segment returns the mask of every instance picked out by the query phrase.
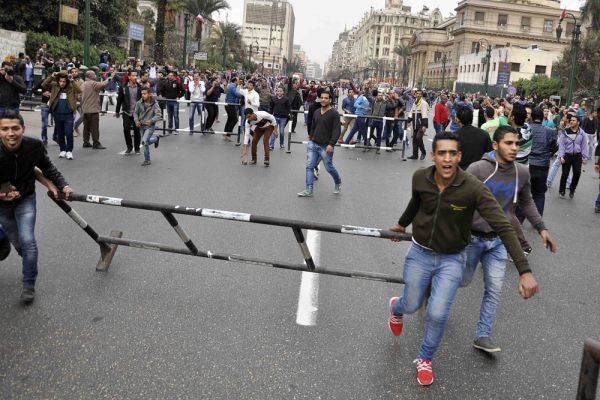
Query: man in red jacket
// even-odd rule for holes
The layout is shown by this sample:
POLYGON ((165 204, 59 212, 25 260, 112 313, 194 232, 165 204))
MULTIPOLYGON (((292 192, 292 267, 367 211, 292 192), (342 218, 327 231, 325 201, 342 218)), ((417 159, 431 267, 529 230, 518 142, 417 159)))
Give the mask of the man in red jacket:
POLYGON ((434 116, 433 120, 435 132, 440 133, 444 131, 449 122, 449 117, 448 108, 446 107, 447 99, 448 101, 447 95, 441 93, 440 100, 436 105, 434 109, 434 116))

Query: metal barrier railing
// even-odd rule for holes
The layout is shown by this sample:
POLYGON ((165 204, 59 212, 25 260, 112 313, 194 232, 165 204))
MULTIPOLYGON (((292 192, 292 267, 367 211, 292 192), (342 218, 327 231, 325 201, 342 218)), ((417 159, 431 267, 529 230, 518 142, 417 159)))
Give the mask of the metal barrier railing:
POLYGON ((580 371, 577 395, 576 400, 595 400, 596 396, 600 369, 600 342, 589 338, 585 340, 581 367, 580 371))
POLYGON ((100 246, 101 254, 96 270, 105 271, 109 268, 116 250, 119 245, 149 250, 153 250, 200 257, 299 271, 308 271, 321 274, 402 284, 402 278, 385 274, 360 271, 347 271, 316 267, 304 236, 302 229, 375 238, 390 239, 411 240, 412 236, 408 233, 402 234, 382 229, 345 225, 337 225, 265 216, 211 209, 143 202, 90 194, 72 194, 71 201, 160 212, 176 232, 186 247, 180 248, 163 244, 123 238, 123 232, 113 230, 109 236, 101 236, 63 199, 55 199, 49 191, 48 196, 66 213, 100 246), (218 253, 207 250, 199 250, 192 240, 180 225, 174 214, 202 217, 291 228, 301 251, 305 264, 298 264, 232 254, 218 253))

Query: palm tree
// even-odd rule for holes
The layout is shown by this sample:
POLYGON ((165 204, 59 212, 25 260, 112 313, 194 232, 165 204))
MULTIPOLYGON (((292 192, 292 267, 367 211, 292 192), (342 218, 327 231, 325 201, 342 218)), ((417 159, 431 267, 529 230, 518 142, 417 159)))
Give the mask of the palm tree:
MULTIPOLYGON (((226 0, 186 0, 185 7, 186 10, 195 17, 199 15, 203 17, 209 17, 215 12, 219 12, 222 10, 231 8, 226 0)), ((202 38, 202 22, 197 21, 198 25, 196 32, 196 37, 198 42, 200 42, 202 38)))
POLYGON ((154 0, 157 8, 157 15, 155 35, 155 50, 154 54, 155 62, 159 65, 163 63, 164 53, 165 21, 173 23, 175 14, 185 6, 185 0, 154 0))
POLYGON ((600 1, 596 0, 586 0, 581 8, 582 22, 590 21, 590 25, 591 29, 597 32, 600 32, 600 1))
POLYGON ((223 49, 224 56, 233 55, 234 59, 240 62, 244 60, 244 46, 242 40, 241 27, 235 23, 218 21, 212 28, 207 42, 209 47, 215 46, 218 49, 223 49))
POLYGON ((393 49, 394 53, 402 58, 403 66, 403 84, 406 85, 408 84, 406 77, 407 74, 408 58, 411 55, 412 49, 408 44, 401 43, 401 44, 393 49))

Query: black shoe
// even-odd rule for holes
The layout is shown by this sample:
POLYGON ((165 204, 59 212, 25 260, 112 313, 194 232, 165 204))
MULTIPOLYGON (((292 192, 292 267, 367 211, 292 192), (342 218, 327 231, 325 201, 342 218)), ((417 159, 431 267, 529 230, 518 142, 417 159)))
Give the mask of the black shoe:
POLYGON ((131 155, 132 151, 132 149, 127 149, 124 153, 124 155, 131 155))
POLYGON ((600 213, 600 207, 595 207, 595 213, 600 213))
POLYGON ((565 196, 565 192, 559 192, 559 198, 563 199, 567 198, 565 196))
POLYGON ((572 199, 574 198, 575 191, 574 190, 570 190, 569 194, 569 198, 572 199))
POLYGON ((481 337, 474 340, 473 345, 476 348, 485 352, 490 353, 500 352, 501 348, 495 345, 494 344, 489 337, 481 337))
POLYGON ((96 143, 98 144, 94 144, 93 147, 92 145, 93 149, 106 149, 106 147, 105 147, 100 143, 96 143))
POLYGON ((24 305, 29 305, 34 301, 35 295, 35 289, 32 287, 24 287, 21 293, 20 300, 24 305))
POLYGON ((528 247, 524 249, 523 250, 524 254, 526 257, 530 255, 532 253, 533 249, 532 247, 528 247))
POLYGON ((89 143, 83 143, 83 146, 81 147, 86 148, 90 148, 93 146, 89 143))
POLYGON ((424 160, 426 156, 425 154, 422 154, 420 158, 420 160, 424 160))
POLYGON ((158 148, 159 146, 159 142, 160 138, 158 135, 156 138, 156 142, 154 144, 154 148, 158 148))
POLYGON ((2 261, 6 259, 10 253, 11 251, 11 247, 10 242, 7 237, 6 239, 0 241, 0 261, 2 261))
POLYGON ((415 156, 410 156, 406 158, 412 160, 416 160, 419 158, 415 156))

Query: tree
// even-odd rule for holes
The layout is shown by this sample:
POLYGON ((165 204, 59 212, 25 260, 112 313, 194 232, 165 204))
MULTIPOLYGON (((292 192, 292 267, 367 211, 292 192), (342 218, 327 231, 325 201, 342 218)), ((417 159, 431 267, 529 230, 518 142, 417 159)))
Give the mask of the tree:
POLYGON ((219 21, 212 27, 208 41, 207 40, 209 48, 214 45, 216 49, 221 49, 226 55, 226 59, 232 58, 236 62, 243 62, 245 58, 245 47, 243 44, 240 25, 230 22, 225 22, 219 21))
MULTIPOLYGON (((215 12, 219 12, 222 10, 231 8, 226 0, 187 0, 185 4, 186 10, 195 17, 199 15, 205 17, 209 17, 215 12)), ((196 28, 196 38, 200 43, 202 36, 202 31, 200 23, 197 30, 196 28)))
POLYGON ((588 50, 591 50, 590 58, 592 59, 593 73, 593 89, 594 95, 600 97, 600 47, 598 46, 600 43, 600 1, 596 0, 586 0, 581 8, 582 20, 584 22, 590 22, 590 31, 588 36, 591 40, 591 46, 596 46, 588 50))
POLYGON ((157 16, 155 32, 155 47, 154 56, 155 62, 162 66, 164 59, 164 50, 165 28, 165 17, 167 5, 167 0, 156 0, 157 12, 157 16))
POLYGON ((394 48, 394 53, 401 57, 403 66, 402 72, 403 80, 403 84, 406 85, 408 84, 407 78, 408 68, 408 59, 411 54, 412 50, 410 45, 402 43, 394 48))
POLYGON ((586 0, 584 4, 582 5, 581 9, 582 21, 585 22, 590 21, 590 26, 593 31, 600 32, 600 2, 597 0, 586 0))

